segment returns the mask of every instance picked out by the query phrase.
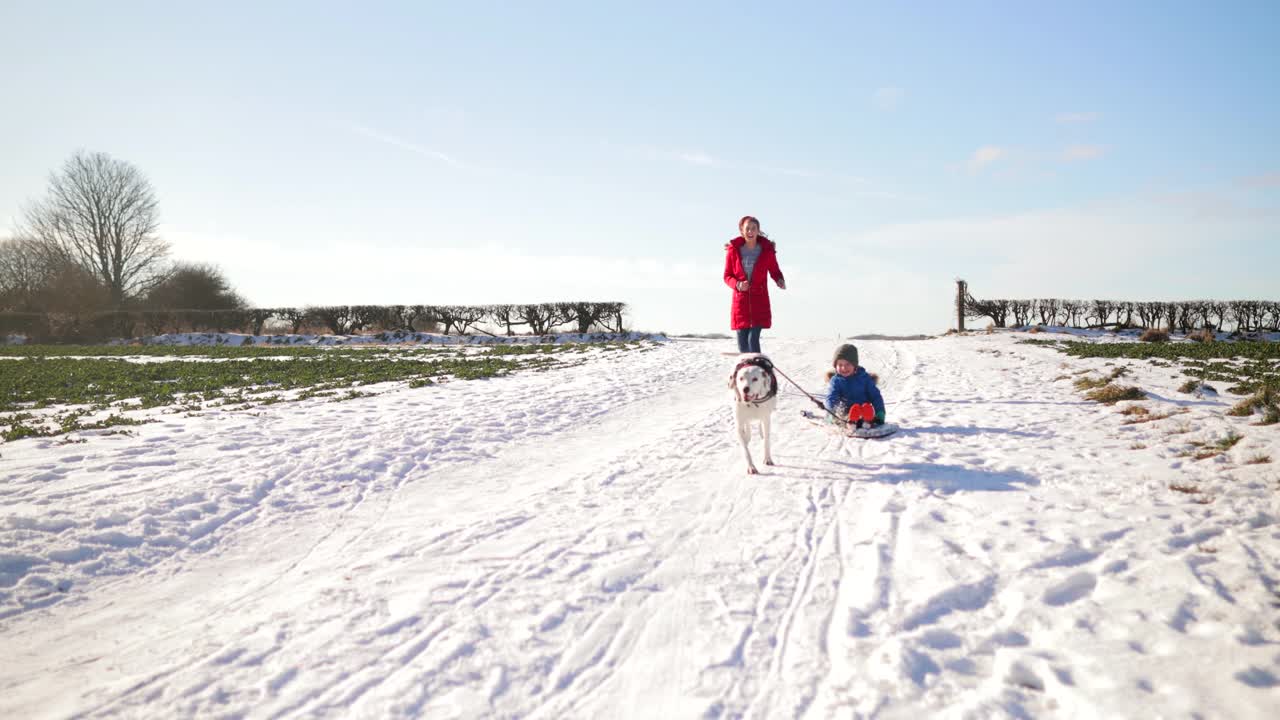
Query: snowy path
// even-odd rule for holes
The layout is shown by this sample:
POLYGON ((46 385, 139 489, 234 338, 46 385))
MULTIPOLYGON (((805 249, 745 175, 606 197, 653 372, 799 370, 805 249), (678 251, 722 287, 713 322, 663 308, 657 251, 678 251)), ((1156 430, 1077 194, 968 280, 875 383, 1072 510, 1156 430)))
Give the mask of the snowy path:
MULTIPOLYGON (((1222 416, 1225 401, 1177 400, 1167 371, 1134 367, 1136 383, 1190 412, 1159 423, 1123 427, 1115 409, 1084 401, 1060 375, 1101 365, 991 336, 915 342, 860 342, 864 364, 878 373, 899 435, 880 441, 849 441, 810 427, 796 416, 808 402, 788 391, 775 418, 777 467, 745 475, 724 384, 733 363, 713 342, 679 342, 549 372, 395 392, 343 403, 271 406, 259 415, 224 413, 141 426, 137 438, 97 438, 78 446, 7 444, 0 462, 0 565, 1 591, 0 716, 497 717, 1043 717, 1134 716, 1274 717, 1280 701, 1280 493, 1275 466, 1180 459, 1181 425, 1206 439, 1233 427, 1246 436, 1238 451, 1280 453, 1279 432, 1222 416), (1169 490, 1177 481, 1205 488, 1197 497, 1169 490)), ((772 357, 790 376, 816 389, 834 343, 765 339, 772 357)))

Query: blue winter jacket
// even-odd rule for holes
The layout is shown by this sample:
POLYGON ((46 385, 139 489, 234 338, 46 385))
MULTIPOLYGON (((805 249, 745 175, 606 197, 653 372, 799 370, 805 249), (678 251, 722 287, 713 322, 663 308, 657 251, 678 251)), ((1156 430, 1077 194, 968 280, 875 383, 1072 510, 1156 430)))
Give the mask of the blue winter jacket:
POLYGON ((870 402, 873 406, 877 419, 885 419, 885 408, 883 398, 875 382, 863 367, 859 367, 850 377, 843 377, 838 374, 834 375, 829 382, 825 406, 832 411, 842 408, 845 413, 852 405, 870 402))

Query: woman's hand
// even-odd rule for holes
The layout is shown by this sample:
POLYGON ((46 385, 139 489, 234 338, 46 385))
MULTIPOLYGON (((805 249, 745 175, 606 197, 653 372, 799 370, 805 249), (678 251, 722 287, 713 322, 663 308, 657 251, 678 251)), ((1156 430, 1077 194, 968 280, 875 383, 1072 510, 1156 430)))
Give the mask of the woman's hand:
POLYGON ((786 285, 784 280, 780 279, 776 283, 779 288, 780 289, 784 290, 786 289, 786 285))
POLYGON ((741 292, 746 292, 749 287, 748 281, 742 280, 737 282, 737 290, 741 292))

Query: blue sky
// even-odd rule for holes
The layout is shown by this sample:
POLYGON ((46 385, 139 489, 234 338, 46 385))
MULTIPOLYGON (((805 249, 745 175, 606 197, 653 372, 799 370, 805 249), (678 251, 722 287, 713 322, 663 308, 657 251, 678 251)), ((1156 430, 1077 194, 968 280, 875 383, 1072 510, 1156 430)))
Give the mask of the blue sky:
POLYGON ((20 220, 22 205, 43 195, 48 175, 77 149, 103 151, 137 165, 153 182, 175 258, 216 262, 253 304, 510 302, 581 298, 627 300, 635 328, 673 332, 728 331, 729 290, 721 282, 724 248, 742 214, 756 214, 777 243, 789 290, 774 292, 774 334, 819 336, 871 332, 938 332, 948 327, 954 278, 965 276, 976 296, 1155 299, 1280 297, 1280 83, 1280 3, 937 3, 884 8, 882 3, 387 3, 85 3, 9 1, 0 6, 6 41, 0 48, 0 237, 20 220))

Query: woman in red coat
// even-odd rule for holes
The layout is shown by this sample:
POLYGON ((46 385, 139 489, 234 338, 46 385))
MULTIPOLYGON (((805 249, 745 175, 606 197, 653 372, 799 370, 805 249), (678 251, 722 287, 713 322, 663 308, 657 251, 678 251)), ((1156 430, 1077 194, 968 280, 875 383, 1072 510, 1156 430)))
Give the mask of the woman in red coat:
POLYGON ((771 275, 779 289, 785 289, 785 282, 777 261, 775 244, 760 229, 759 222, 754 216, 744 216, 739 223, 740 236, 727 243, 724 276, 725 283, 733 290, 731 312, 731 328, 737 331, 737 338, 740 352, 760 352, 760 331, 771 326, 771 310, 766 277, 771 275))

